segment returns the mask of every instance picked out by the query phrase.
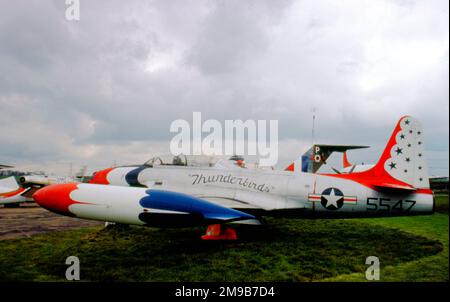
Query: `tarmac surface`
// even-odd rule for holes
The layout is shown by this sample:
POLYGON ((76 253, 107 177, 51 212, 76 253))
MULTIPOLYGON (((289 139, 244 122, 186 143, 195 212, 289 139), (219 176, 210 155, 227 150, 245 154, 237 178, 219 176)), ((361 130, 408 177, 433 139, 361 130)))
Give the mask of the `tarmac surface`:
POLYGON ((8 208, 0 207, 0 240, 12 239, 17 238, 30 237, 37 234, 74 229, 83 227, 94 226, 101 226, 105 224, 102 222, 86 220, 59 215, 46 210, 33 203, 26 203, 17 208, 8 208))

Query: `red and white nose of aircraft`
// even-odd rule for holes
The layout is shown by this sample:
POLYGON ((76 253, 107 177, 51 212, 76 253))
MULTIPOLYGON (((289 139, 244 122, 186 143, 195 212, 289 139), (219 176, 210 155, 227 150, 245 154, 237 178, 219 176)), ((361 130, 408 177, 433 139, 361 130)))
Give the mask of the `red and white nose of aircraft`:
POLYGON ((44 187, 35 192, 32 197, 42 207, 59 214, 74 216, 69 210, 69 206, 77 202, 70 198, 70 193, 78 188, 76 183, 69 183, 67 184, 57 184, 44 187))
POLYGON ((114 168, 109 168, 99 171, 95 172, 95 173, 89 183, 94 184, 106 184, 104 185, 110 184, 107 177, 108 175, 114 168))

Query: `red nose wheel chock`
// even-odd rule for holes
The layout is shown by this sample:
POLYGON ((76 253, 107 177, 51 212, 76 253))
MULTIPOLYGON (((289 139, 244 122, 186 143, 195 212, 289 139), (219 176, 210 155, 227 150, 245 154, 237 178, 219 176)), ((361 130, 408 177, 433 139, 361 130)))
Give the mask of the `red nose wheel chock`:
POLYGON ((206 234, 202 236, 202 240, 237 240, 237 236, 236 232, 233 228, 221 225, 222 224, 212 224, 214 225, 209 225, 207 229, 206 234))

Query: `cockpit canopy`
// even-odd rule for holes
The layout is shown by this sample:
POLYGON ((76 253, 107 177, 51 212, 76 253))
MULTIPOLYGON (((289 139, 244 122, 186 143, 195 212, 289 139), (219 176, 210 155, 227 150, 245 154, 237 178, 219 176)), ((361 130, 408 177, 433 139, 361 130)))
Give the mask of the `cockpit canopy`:
POLYGON ((165 154, 159 155, 153 157, 143 164, 150 167, 159 166, 186 166, 203 167, 208 166, 206 167, 211 167, 215 165, 215 164, 220 158, 208 156, 187 156, 182 154, 180 155, 165 154))

